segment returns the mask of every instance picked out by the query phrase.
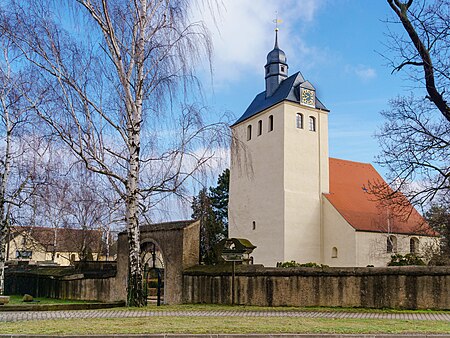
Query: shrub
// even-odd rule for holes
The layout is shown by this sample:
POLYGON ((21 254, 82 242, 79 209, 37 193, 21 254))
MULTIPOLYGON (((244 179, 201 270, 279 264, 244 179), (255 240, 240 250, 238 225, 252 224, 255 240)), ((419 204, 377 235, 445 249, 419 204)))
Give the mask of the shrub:
POLYGON ((450 257, 444 254, 439 253, 432 256, 432 257, 428 263, 429 266, 450 266, 450 257))
POLYGON ((297 263, 296 261, 292 260, 288 262, 278 262, 276 266, 279 267, 283 268, 300 267, 316 267, 320 268, 329 267, 328 265, 313 263, 315 262, 303 263, 297 263))
POLYGON ((391 260, 388 264, 388 266, 402 266, 421 265, 425 265, 424 261, 419 257, 414 254, 407 254, 403 256, 404 255, 398 254, 396 254, 391 256, 391 260))

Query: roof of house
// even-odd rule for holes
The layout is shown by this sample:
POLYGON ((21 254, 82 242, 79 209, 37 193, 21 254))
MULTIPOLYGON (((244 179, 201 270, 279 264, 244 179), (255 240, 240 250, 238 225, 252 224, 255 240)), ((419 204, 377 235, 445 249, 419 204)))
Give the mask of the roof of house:
POLYGON ((378 173, 371 164, 350 161, 332 158, 329 159, 330 193, 324 195, 334 207, 352 227, 358 231, 362 231, 405 234, 428 235, 436 235, 423 218, 417 211, 408 201, 404 195, 395 194, 402 201, 401 208, 406 211, 402 215, 398 215, 398 209, 395 211, 385 203, 380 202, 379 198, 372 193, 371 186, 382 184, 386 192, 393 193, 393 191, 378 173))
MULTIPOLYGON (((301 73, 297 72, 281 82, 279 86, 272 96, 266 98, 266 92, 264 91, 258 94, 241 117, 233 124, 233 126, 238 124, 267 109, 283 101, 289 101, 299 103, 300 98, 299 95, 299 87, 311 88, 311 84, 305 80, 301 73)), ((329 111, 317 97, 316 98, 316 108, 322 110, 329 111)))
POLYGON ((53 249, 53 245, 55 241, 55 233, 56 235, 56 252, 80 252, 83 244, 83 240, 86 240, 86 243, 92 252, 98 252, 102 247, 102 233, 98 230, 86 230, 70 228, 63 228, 35 227, 24 226, 24 227, 17 226, 13 228, 12 232, 14 236, 21 234, 25 234, 30 237, 43 246, 44 246, 47 251, 51 251, 53 249))

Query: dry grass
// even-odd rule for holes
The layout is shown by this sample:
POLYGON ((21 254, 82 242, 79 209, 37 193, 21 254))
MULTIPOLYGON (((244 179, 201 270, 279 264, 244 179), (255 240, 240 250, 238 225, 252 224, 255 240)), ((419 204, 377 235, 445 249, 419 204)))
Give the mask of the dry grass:
POLYGON ((0 323, 0 333, 5 334, 114 334, 187 333, 205 334, 222 333, 238 333, 242 334, 255 333, 337 333, 341 334, 386 333, 398 334, 419 333, 429 333, 440 334, 450 332, 450 323, 433 321, 391 320, 369 319, 344 319, 269 317, 226 317, 158 317, 136 318, 98 319, 76 319, 33 321, 10 323, 0 323))
POLYGON ((10 298, 10 303, 6 304, 6 306, 11 305, 21 305, 48 304, 69 304, 90 303, 94 303, 92 302, 76 300, 63 300, 59 299, 49 298, 40 297, 34 298, 34 302, 22 302, 23 296, 19 295, 11 295, 10 298))

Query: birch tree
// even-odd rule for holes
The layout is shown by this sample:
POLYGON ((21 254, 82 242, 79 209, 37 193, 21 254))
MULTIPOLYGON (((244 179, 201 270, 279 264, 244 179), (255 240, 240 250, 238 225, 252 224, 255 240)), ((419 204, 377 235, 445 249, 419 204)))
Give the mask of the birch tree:
MULTIPOLYGON (((81 229, 81 240, 79 244, 79 254, 80 260, 86 259, 90 248, 95 247, 96 252, 108 251, 108 239, 111 225, 114 225, 114 218, 116 214, 115 205, 115 200, 109 201, 108 187, 105 187, 100 177, 87 170, 81 163, 77 163, 72 166, 70 174, 63 178, 65 181, 70 182, 70 188, 68 192, 68 201, 67 205, 68 221, 68 225, 73 228, 81 229), (102 233, 105 241, 98 241, 98 233, 102 233)), ((97 254, 97 260, 101 257, 97 254)))
POLYGON ((141 211, 170 193, 177 193, 183 185, 211 156, 220 125, 205 125, 201 114, 204 108, 188 101, 187 97, 197 99, 201 85, 193 75, 194 65, 201 61, 209 62, 211 47, 207 29, 200 23, 189 23, 188 16, 190 2, 186 0, 72 0, 66 8, 60 2, 11 0, 5 8, 10 19, 5 29, 9 38, 23 54, 28 62, 39 70, 40 76, 35 84, 37 89, 27 93, 27 98, 37 113, 84 164, 89 170, 105 176, 124 204, 129 250, 128 305, 141 306, 145 304, 142 283, 139 222, 142 216, 141 211), (58 13, 72 13, 70 17, 58 13))
MULTIPOLYGON (((35 177, 34 164, 38 154, 33 146, 39 147, 39 140, 34 135, 33 128, 30 128, 30 107, 27 103, 22 93, 28 89, 30 85, 28 73, 23 70, 15 72, 15 65, 18 61, 18 55, 14 53, 10 42, 2 38, 2 31, 0 30, 0 155, 0 296, 4 291, 4 271, 6 258, 6 245, 13 209, 22 206, 33 191, 35 177)), ((0 21, 4 13, 0 12, 0 21)))

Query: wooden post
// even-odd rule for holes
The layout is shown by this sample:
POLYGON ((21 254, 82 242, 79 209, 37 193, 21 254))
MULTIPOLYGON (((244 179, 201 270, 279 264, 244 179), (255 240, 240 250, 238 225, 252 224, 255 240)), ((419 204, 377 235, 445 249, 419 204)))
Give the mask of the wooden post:
POLYGON ((232 266, 232 305, 236 304, 235 303, 235 262, 233 259, 232 266))

